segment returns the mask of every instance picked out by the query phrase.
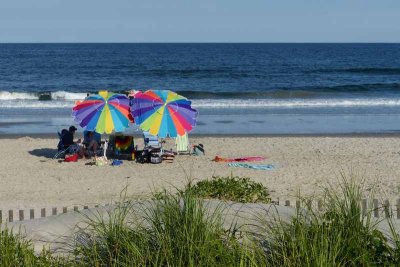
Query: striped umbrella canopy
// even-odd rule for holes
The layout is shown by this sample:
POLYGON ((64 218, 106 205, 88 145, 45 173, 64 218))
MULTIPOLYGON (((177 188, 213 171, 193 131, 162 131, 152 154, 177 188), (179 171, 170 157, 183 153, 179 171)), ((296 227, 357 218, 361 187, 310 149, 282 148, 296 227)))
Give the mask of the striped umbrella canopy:
POLYGON ((116 132, 122 132, 129 126, 129 122, 132 121, 129 111, 129 98, 122 94, 116 94, 106 91, 100 91, 98 95, 90 95, 83 101, 77 103, 73 108, 72 115, 77 122, 84 128, 89 131, 95 131, 101 134, 104 133, 110 134, 113 130, 116 132))
POLYGON ((198 113, 196 110, 191 107, 191 101, 184 97, 174 92, 167 90, 149 90, 143 93, 141 92, 137 93, 131 101, 131 114, 134 118, 137 125, 144 131, 149 131, 151 135, 156 135, 162 138, 168 137, 175 137, 184 135, 186 133, 191 131, 196 124, 198 113))

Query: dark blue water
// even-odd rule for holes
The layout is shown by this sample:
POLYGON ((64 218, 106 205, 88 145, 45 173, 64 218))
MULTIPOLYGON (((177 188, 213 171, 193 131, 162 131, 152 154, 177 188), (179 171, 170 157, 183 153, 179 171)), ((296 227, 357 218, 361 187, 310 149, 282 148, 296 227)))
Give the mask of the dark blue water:
POLYGON ((400 44, 0 44, 0 133, 27 132, 53 132, 60 127, 72 123, 69 112, 75 101, 101 89, 123 92, 133 89, 168 89, 176 91, 189 98, 200 112, 199 124, 194 133, 303 133, 396 132, 400 130, 400 44))

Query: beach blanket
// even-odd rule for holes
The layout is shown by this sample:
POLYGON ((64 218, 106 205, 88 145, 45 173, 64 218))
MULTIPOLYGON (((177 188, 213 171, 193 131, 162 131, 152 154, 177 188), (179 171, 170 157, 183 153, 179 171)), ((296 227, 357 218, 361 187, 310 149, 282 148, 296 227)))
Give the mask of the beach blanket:
POLYGON ((238 162, 255 161, 261 161, 267 159, 264 157, 257 156, 253 157, 249 157, 231 158, 225 158, 217 156, 213 159, 213 161, 218 162, 238 162))
POLYGON ((114 159, 111 164, 113 166, 118 166, 122 164, 123 162, 120 160, 114 159))
POLYGON ((233 167, 239 167, 252 169, 263 170, 273 170, 274 168, 274 166, 270 164, 266 165, 255 165, 243 163, 230 162, 232 163, 228 163, 228 166, 233 167))

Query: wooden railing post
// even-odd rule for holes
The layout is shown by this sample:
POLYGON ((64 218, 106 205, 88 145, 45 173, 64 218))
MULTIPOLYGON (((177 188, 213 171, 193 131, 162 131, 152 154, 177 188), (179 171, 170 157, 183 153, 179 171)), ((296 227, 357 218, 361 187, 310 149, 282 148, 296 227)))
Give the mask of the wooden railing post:
POLYGON ((322 200, 318 200, 317 204, 318 208, 318 211, 322 211, 323 207, 322 203, 323 205, 322 200))
POLYGON ((367 199, 362 199, 361 206, 362 211, 362 215, 364 218, 367 214, 367 199))
POLYGON ((19 210, 19 221, 24 221, 24 210, 19 210))
POLYGON ((13 222, 13 210, 9 210, 8 215, 8 220, 9 222, 13 222))
POLYGON ((397 206, 396 209, 397 215, 397 219, 400 219, 400 199, 397 199, 396 206, 397 206))
POLYGON ((312 201, 311 200, 307 200, 307 206, 308 210, 312 210, 312 201))
POLYGON ((373 208, 374 216, 375 218, 379 218, 379 204, 378 199, 373 199, 373 208))
POLYGON ((385 200, 384 203, 383 208, 384 206, 384 210, 385 216, 387 218, 391 217, 390 212, 390 205, 389 200, 385 200))

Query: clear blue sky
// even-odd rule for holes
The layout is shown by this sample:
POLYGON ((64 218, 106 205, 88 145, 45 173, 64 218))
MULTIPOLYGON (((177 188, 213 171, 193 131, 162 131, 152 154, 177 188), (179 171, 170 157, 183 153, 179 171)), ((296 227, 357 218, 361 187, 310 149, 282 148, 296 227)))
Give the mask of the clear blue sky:
POLYGON ((41 0, 0 0, 0 42, 400 42, 400 0, 197 0, 41 0))

